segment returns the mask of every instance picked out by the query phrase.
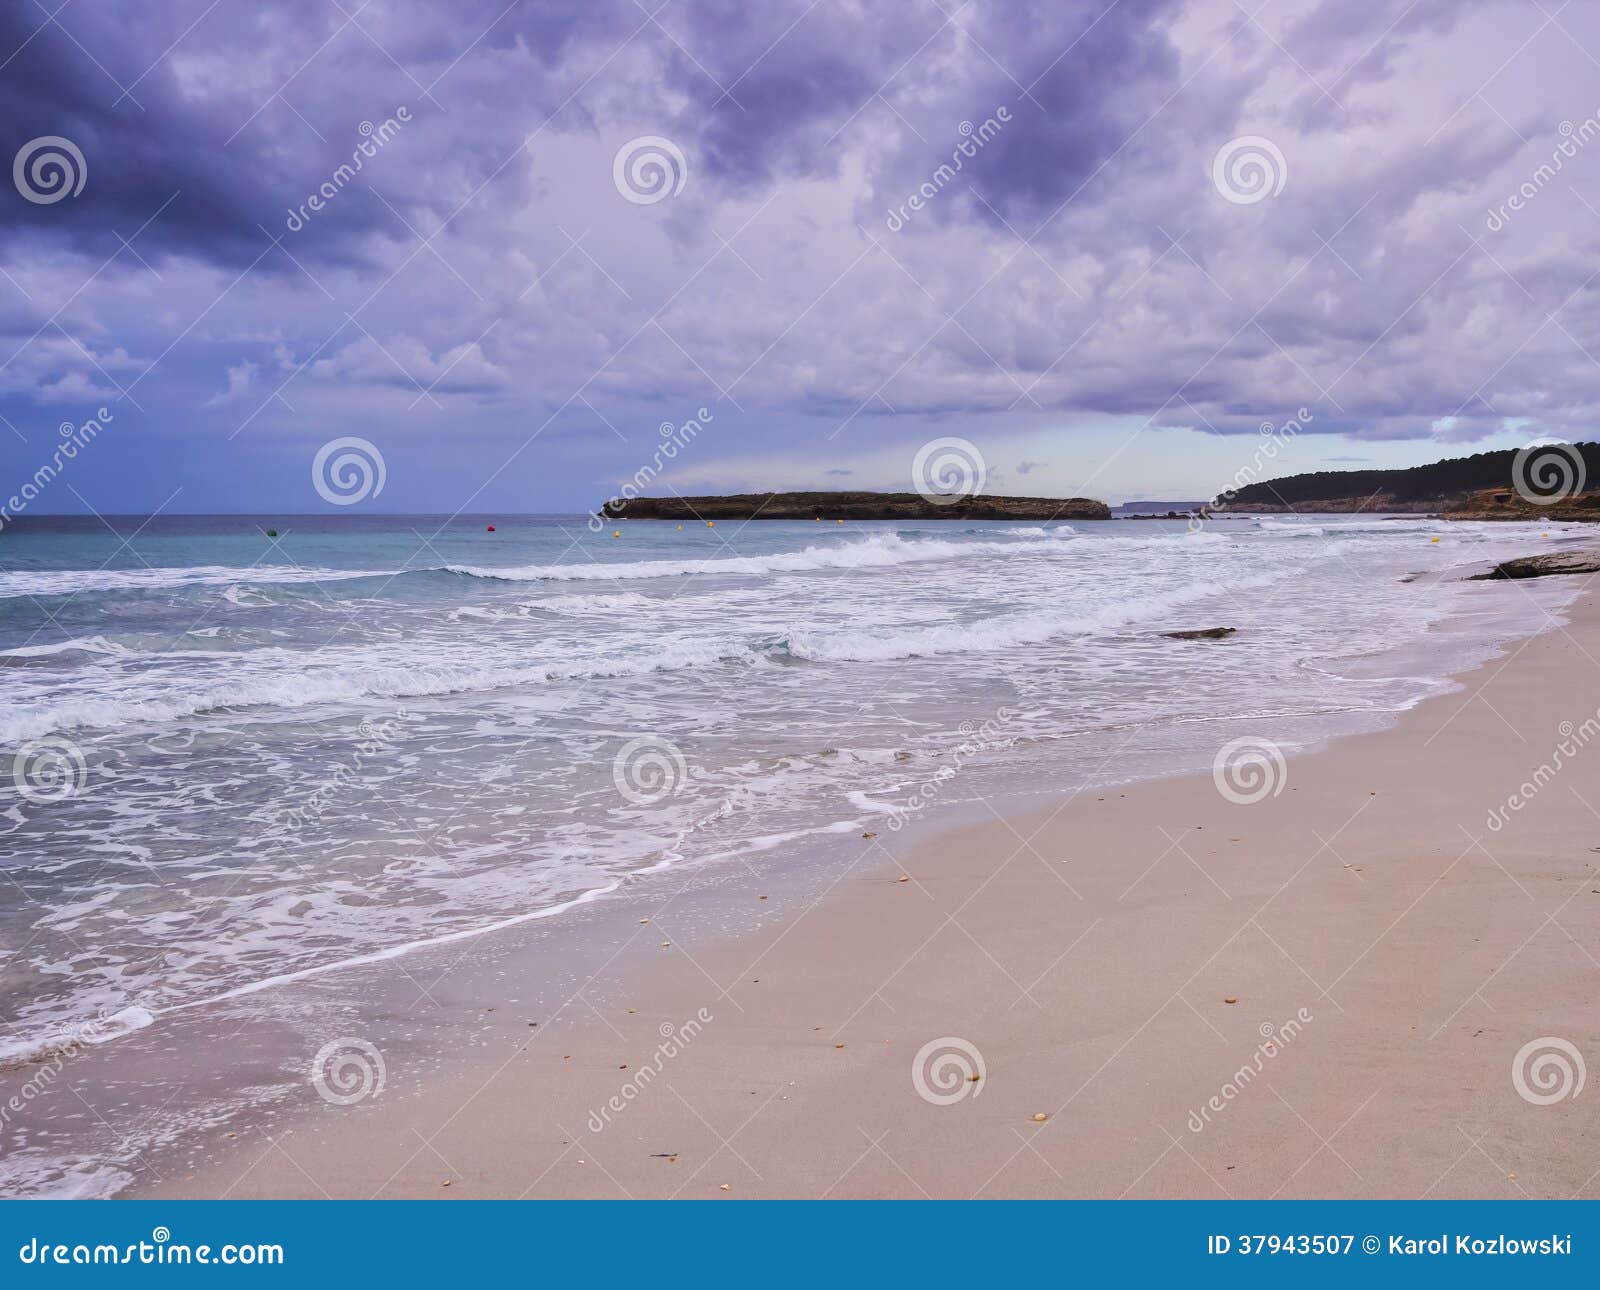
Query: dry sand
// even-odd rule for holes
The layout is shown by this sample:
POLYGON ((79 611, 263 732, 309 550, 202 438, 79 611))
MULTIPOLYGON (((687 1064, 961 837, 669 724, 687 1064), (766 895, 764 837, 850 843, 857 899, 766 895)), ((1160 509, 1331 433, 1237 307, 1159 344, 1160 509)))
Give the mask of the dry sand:
MULTIPOLYGON (((1600 1073, 1600 740, 1576 752, 1497 832, 1486 819, 1555 755, 1565 721, 1581 745, 1600 704, 1600 596, 1585 587, 1564 625, 1532 638, 1401 717, 1396 727, 1289 759, 1281 791, 1249 806, 1226 801, 1208 774, 1065 798, 1030 816, 995 817, 932 840, 886 831, 864 840, 856 862, 788 888, 752 874, 719 889, 726 928, 696 932, 669 883, 648 903, 606 903, 590 916, 616 953, 556 1017, 445 1076, 410 1082, 393 1056, 384 1094, 346 1108, 318 1103, 270 1134, 241 1131, 208 1161, 143 1189, 144 1194, 197 1196, 730 1197, 1593 1197, 1600 1193, 1600 1086, 1541 1106, 1518 1094, 1513 1059, 1531 1040, 1564 1039, 1600 1073), (916 1091, 913 1060, 929 1042, 953 1037, 982 1055, 982 1080, 955 1079, 959 1100, 937 1105, 916 1091), (676 1055, 659 1056, 667 1025, 679 1032, 676 1055)), ((501 1007, 506 1026, 526 1027, 515 1006, 501 1007)))

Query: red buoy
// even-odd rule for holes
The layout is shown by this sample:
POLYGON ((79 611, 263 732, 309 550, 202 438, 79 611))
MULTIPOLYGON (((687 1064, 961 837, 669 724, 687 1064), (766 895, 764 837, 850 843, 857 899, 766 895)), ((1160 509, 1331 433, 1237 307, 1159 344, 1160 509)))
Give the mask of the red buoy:
POLYGON ((495 531, 495 526, 491 524, 487 526, 486 531, 491 533, 495 531))

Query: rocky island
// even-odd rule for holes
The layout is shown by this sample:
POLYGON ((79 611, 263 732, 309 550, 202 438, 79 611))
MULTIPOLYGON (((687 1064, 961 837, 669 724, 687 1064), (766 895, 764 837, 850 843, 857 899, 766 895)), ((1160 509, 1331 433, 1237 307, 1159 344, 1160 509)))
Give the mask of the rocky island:
POLYGON ((1111 511, 1105 502, 1084 498, 1057 499, 992 496, 966 496, 935 500, 916 492, 824 491, 820 492, 774 492, 711 496, 615 498, 605 503, 599 513, 610 519, 713 520, 1013 520, 1021 521, 1110 520, 1111 511))

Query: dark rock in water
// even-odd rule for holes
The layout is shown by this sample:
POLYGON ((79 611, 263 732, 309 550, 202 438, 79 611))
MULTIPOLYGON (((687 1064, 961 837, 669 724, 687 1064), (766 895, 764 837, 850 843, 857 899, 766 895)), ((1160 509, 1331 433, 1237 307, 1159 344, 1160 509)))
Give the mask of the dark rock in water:
POLYGON ((857 492, 782 492, 720 496, 612 499, 601 507, 599 514, 613 519, 724 520, 1024 520, 1041 521, 1110 520, 1111 512, 1103 501, 1084 498, 1051 499, 976 495, 933 499, 917 493, 857 492))
POLYGON ((1523 579, 1565 574, 1580 574, 1600 572, 1600 559, 1595 554, 1586 552, 1542 554, 1518 558, 1499 563, 1489 572, 1472 575, 1469 580, 1523 579))
POLYGON ((1238 629, 1231 627, 1216 627, 1207 629, 1172 631, 1163 633, 1164 637, 1177 640, 1210 640, 1226 638, 1236 633, 1238 629))

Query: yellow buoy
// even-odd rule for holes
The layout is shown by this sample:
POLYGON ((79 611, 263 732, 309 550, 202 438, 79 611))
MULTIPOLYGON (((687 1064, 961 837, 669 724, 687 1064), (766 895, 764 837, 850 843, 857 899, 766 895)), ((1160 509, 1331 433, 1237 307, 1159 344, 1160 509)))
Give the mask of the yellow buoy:
POLYGON ((1440 542, 1440 538, 1436 536, 1430 539, 1430 543, 1436 543, 1440 542))
POLYGON ((836 522, 840 524, 844 523, 844 520, 841 518, 836 520, 836 522))
POLYGON ((683 526, 680 524, 678 525, 677 526, 677 531, 682 531, 683 526))
POLYGON ((619 529, 613 533, 614 538, 620 538, 621 534, 619 529))
POLYGON ((706 523, 708 528, 714 527, 714 521, 707 521, 706 523))

